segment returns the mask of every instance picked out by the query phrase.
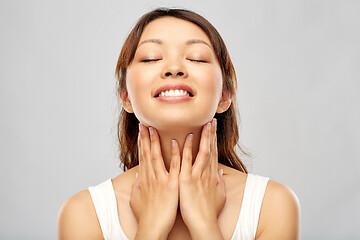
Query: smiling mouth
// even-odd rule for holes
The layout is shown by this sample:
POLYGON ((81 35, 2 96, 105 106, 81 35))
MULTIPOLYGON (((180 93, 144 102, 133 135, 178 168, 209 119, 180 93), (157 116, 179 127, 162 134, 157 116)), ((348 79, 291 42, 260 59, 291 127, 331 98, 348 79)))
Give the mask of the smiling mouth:
POLYGON ((159 96, 155 98, 157 100, 161 102, 168 103, 174 103, 187 102, 193 99, 194 98, 188 95, 180 95, 178 96, 159 96))
POLYGON ((179 89, 172 89, 170 90, 162 91, 154 97, 156 98, 161 97, 187 97, 185 96, 189 97, 193 97, 194 95, 192 93, 185 90, 179 89))
POLYGON ((168 98, 183 98, 188 99, 194 97, 195 94, 194 93, 193 89, 188 85, 184 83, 169 83, 162 86, 158 89, 156 91, 154 95, 154 98, 159 98, 163 99, 168 98))

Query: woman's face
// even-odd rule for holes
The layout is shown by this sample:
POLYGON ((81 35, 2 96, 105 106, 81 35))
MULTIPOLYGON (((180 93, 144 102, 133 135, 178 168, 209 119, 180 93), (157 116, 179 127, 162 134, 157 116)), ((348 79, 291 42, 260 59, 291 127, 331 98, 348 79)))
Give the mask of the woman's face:
POLYGON ((133 112, 142 124, 164 130, 169 127, 196 127, 201 126, 212 119, 216 112, 223 112, 230 106, 230 96, 222 93, 222 72, 209 39, 204 31, 193 23, 173 17, 163 17, 153 21, 146 26, 142 34, 133 60, 127 71, 126 80, 127 94, 122 94, 123 106, 129 112, 133 112))

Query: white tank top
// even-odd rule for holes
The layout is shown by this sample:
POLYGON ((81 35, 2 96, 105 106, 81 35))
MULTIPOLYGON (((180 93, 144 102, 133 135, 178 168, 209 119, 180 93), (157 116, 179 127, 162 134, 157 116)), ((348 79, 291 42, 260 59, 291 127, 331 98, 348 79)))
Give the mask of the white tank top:
MULTIPOLYGON (((236 226, 231 240, 254 240, 257 228, 260 212, 265 191, 269 178, 251 174, 249 173, 247 177, 244 193, 242 205, 236 226)), ((117 204, 114 190, 111 179, 109 179, 104 182, 92 187, 88 188, 98 217, 103 235, 105 240, 129 240, 121 227, 119 220, 117 208, 117 204)))

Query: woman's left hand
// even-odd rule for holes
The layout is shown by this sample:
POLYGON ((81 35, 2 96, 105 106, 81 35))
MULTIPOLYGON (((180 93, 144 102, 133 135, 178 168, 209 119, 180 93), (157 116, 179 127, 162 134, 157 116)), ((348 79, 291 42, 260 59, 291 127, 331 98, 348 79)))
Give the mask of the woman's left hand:
POLYGON ((183 220, 187 226, 191 234, 193 239, 195 239, 205 232, 210 233, 210 229, 215 230, 214 227, 220 231, 218 224, 217 219, 223 208, 226 200, 225 185, 222 175, 218 171, 218 158, 216 132, 216 118, 203 126, 198 154, 192 166, 192 134, 188 135, 184 145, 181 168, 179 177, 180 199, 180 209, 183 220))

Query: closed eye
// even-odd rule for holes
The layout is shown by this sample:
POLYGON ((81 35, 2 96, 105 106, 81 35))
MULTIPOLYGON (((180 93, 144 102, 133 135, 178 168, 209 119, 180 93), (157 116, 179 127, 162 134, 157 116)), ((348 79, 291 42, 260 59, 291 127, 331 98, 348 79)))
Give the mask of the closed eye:
POLYGON ((206 63, 208 62, 204 60, 187 59, 188 60, 189 60, 193 62, 206 63))
POLYGON ((161 59, 143 59, 145 60, 141 60, 141 62, 146 62, 144 63, 150 62, 154 62, 159 60, 163 60, 161 59))

